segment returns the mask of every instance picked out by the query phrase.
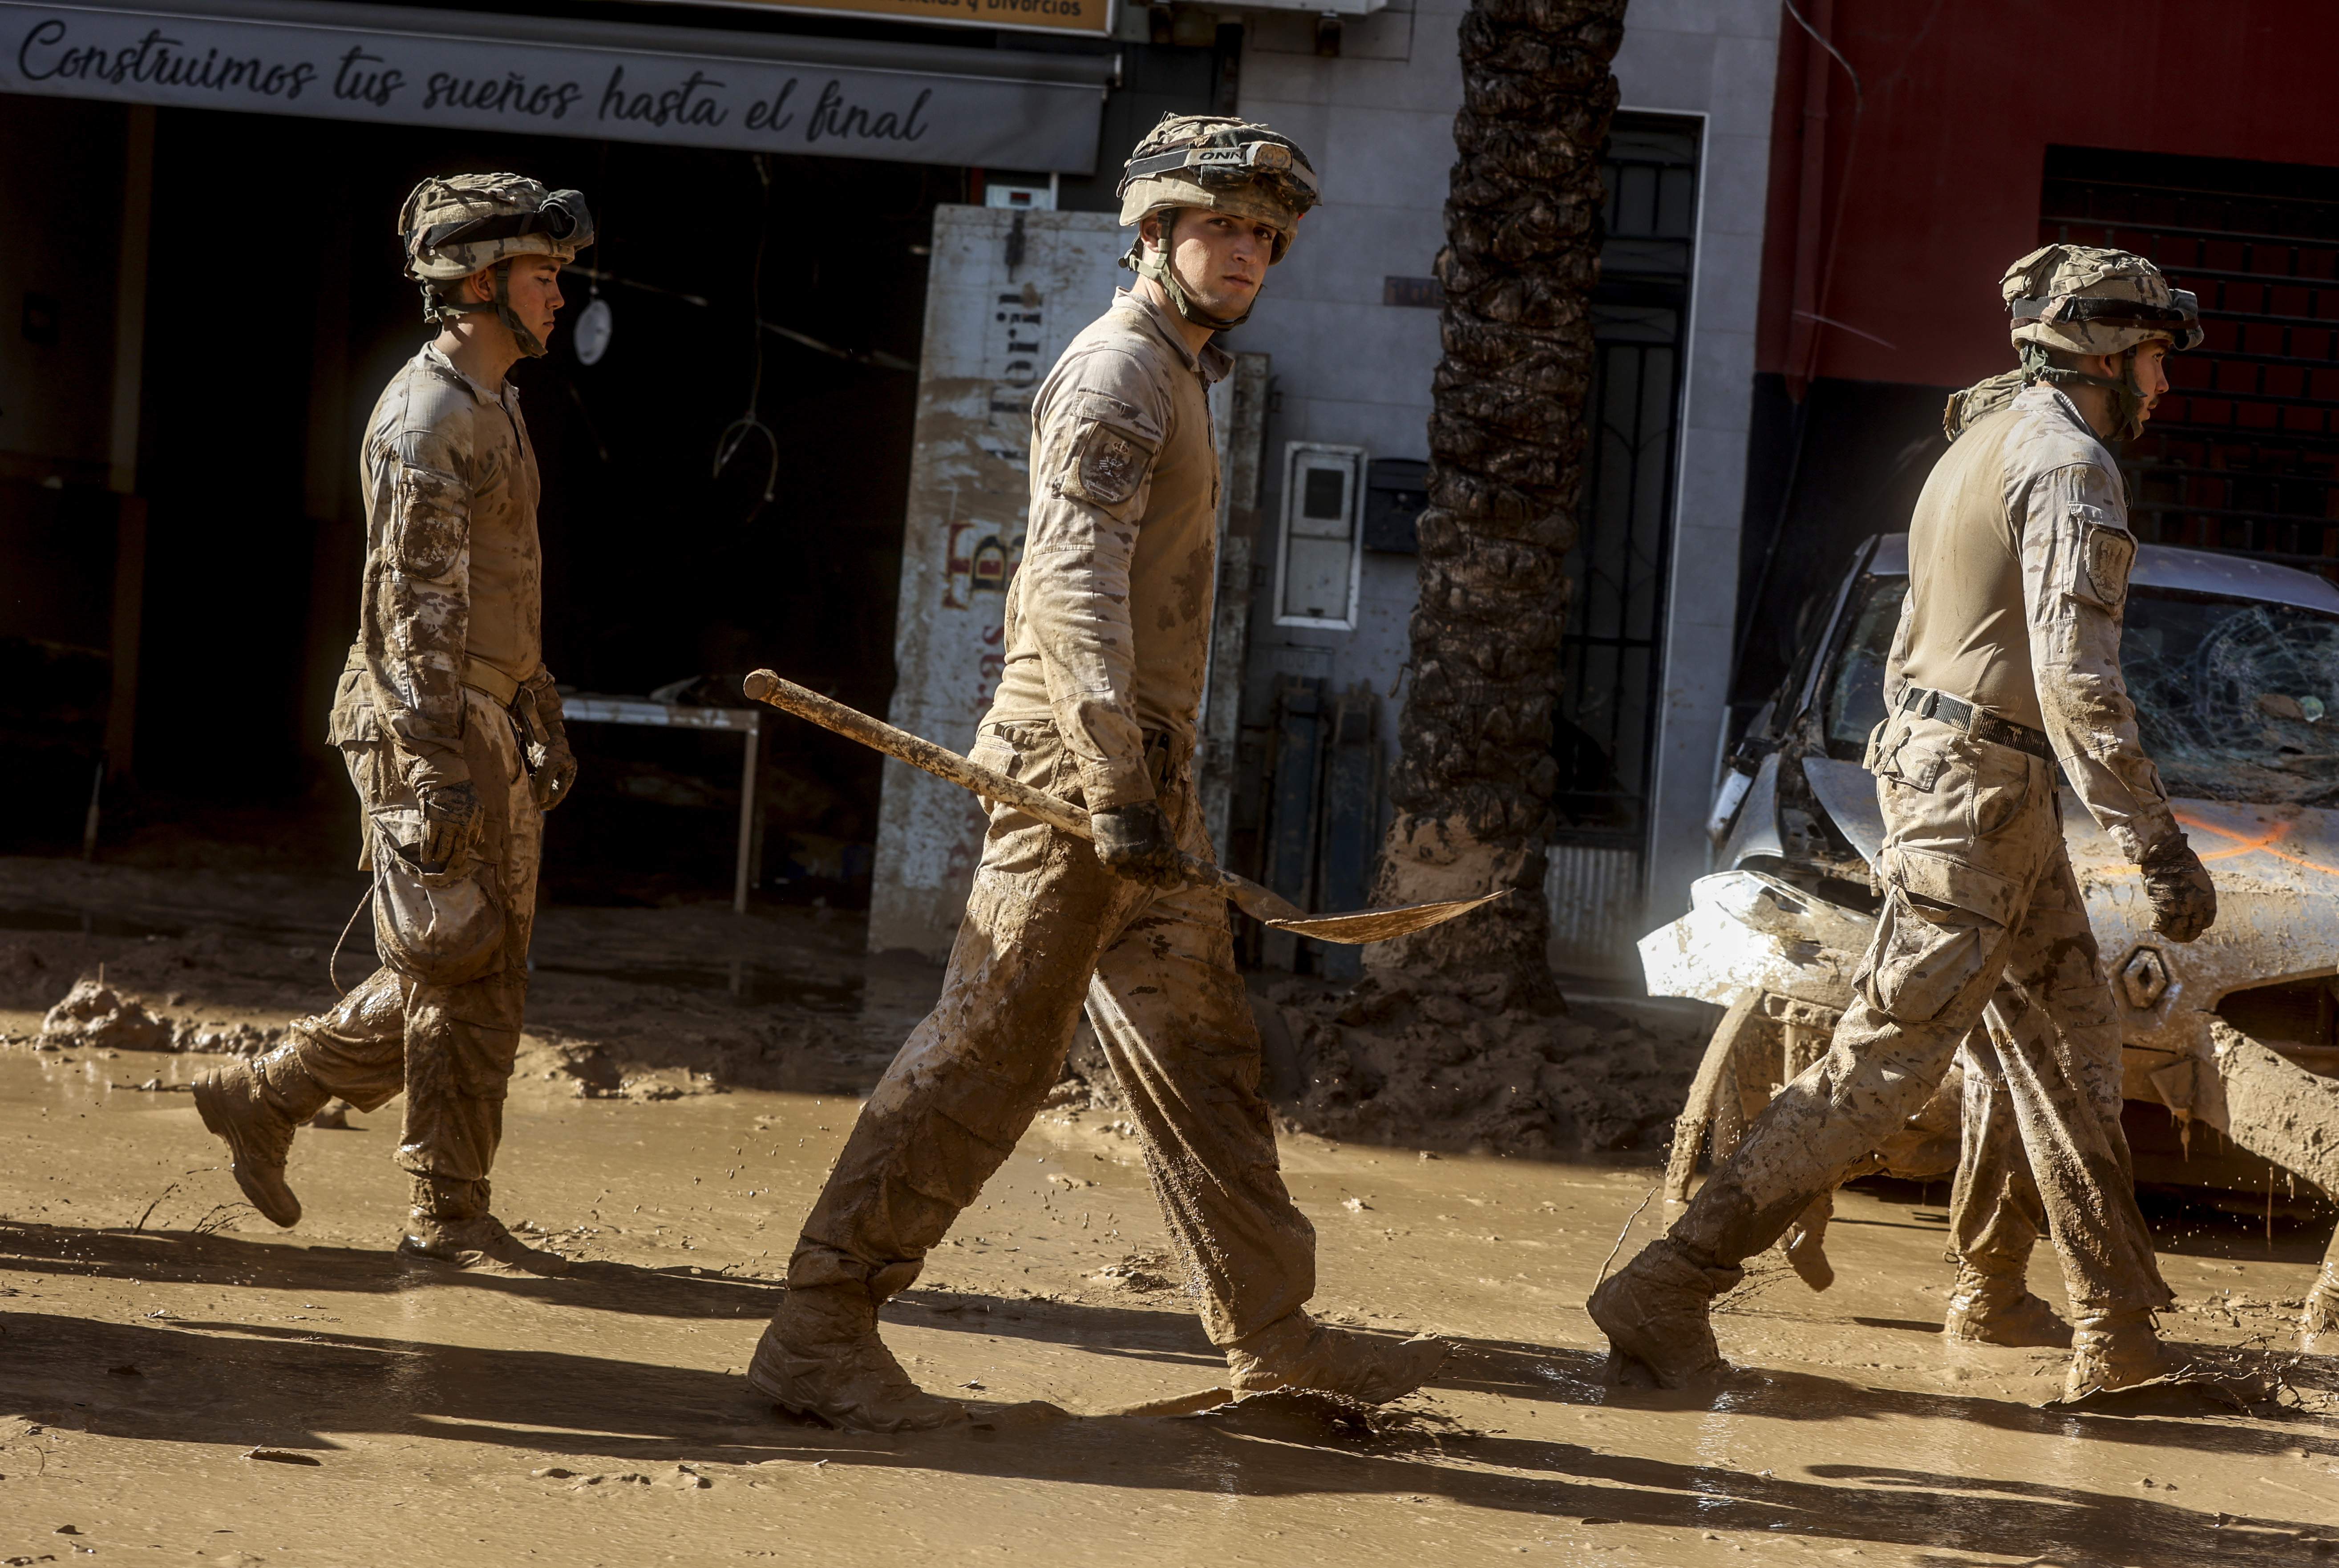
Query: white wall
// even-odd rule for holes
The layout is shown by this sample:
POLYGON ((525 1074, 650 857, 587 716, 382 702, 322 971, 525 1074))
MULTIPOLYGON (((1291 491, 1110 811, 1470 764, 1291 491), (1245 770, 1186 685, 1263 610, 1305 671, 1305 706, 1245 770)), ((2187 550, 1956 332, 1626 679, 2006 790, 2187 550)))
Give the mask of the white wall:
MULTIPOLYGON (((1241 68, 1241 113, 1295 137, 1317 163, 1326 195, 1235 345, 1272 355, 1281 403, 1270 424, 1270 470, 1278 470, 1284 441, 1298 439, 1363 445, 1377 458, 1426 458, 1431 380, 1439 353, 1437 311, 1382 304, 1385 276, 1426 276, 1440 243, 1461 79, 1456 35, 1465 0, 1395 0, 1387 10, 1347 25, 1339 58, 1317 56, 1312 15, 1251 15, 1241 68)), ((1687 883, 1707 868, 1702 831, 1724 719, 1730 666, 1780 7, 1777 0, 1632 0, 1616 65, 1624 109, 1702 115, 1705 124, 1690 354, 1667 619, 1649 884, 1651 922, 1686 907, 1687 883)), ((1263 612, 1253 626, 1253 682, 1268 670, 1326 676, 1335 690, 1368 679, 1384 699, 1380 734, 1393 738, 1396 705, 1386 698, 1405 664, 1415 585, 1412 557, 1367 555, 1359 626, 1354 634, 1280 628, 1263 612)), ((1279 473, 1278 494, 1267 499, 1266 528, 1278 526, 1279 473)))
POLYGON ((1273 550, 1279 535, 1284 443, 1300 439, 1365 447, 1372 459, 1426 459, 1431 377, 1439 355, 1438 311, 1382 303, 1386 276, 1427 277, 1440 244, 1461 80, 1456 31, 1466 0, 1394 0, 1385 11, 1347 21, 1338 58, 1318 56, 1313 15, 1248 15, 1241 71, 1240 113, 1293 137, 1315 163, 1326 195, 1285 261, 1274 269, 1254 319, 1229 339, 1229 346, 1270 354, 1280 403, 1270 418, 1260 557, 1268 568, 1253 626, 1250 663, 1255 685, 1268 673, 1325 676, 1335 692, 1368 681, 1382 699, 1377 731, 1393 749, 1397 704, 1387 697, 1408 656, 1407 621, 1416 597, 1415 557, 1367 552, 1361 577, 1356 632, 1275 626, 1271 608, 1273 550))
POLYGON ((1705 116, 1689 367, 1663 666, 1663 702, 1653 779, 1654 815, 1645 921, 1653 925, 1686 910, 1688 883, 1709 867, 1703 827, 1715 782, 1734 646, 1734 617, 1778 38, 1782 12, 1778 0, 1631 0, 1625 38, 1615 63, 1624 108, 1705 116))

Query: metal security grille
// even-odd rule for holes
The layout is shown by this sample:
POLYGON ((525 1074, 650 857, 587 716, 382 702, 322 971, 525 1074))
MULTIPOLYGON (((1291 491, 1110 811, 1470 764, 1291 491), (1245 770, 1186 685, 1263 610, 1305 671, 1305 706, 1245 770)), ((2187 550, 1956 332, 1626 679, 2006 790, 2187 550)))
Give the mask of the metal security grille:
POLYGON ((2119 247, 2151 258, 2173 281, 2199 294, 2206 339, 2200 349, 2170 360, 2171 392, 2125 456, 2135 529, 2146 540, 2257 556, 2339 575, 2339 184, 2332 172, 2243 162, 2164 158, 2059 148, 2048 151, 2040 239, 2119 247))
POLYGON ((1604 225, 1601 278, 1594 295, 1595 374, 1588 408, 1592 421, 1579 539, 1566 564, 1574 590, 1560 652, 1562 681, 1554 744, 1561 781, 1555 803, 1561 842, 1640 849, 1645 831, 1652 740, 1655 727, 1664 581, 1669 554, 1683 353, 1696 225, 1697 123, 1657 116, 1617 115, 1604 155, 1604 225))

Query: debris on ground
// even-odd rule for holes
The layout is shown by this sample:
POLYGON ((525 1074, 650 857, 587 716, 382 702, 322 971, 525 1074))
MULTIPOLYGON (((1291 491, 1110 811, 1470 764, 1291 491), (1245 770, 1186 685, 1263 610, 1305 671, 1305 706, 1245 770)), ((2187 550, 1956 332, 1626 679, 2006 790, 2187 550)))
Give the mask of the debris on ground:
POLYGON ((1541 1158, 1659 1149, 1666 1143, 1712 1024, 1701 1013, 1633 1018, 1589 1005, 1555 1017, 1515 1007, 1498 1010, 1451 991, 1416 988, 1403 981, 1369 976, 1352 988, 1338 991, 1305 979, 1278 982, 1267 993, 1288 1035, 1290 1059, 1280 1074, 1296 1090, 1278 1101, 1290 1127, 1329 1139, 1541 1158))
POLYGON ((98 979, 84 978, 44 1015, 36 1050, 101 1049, 157 1051, 173 1050, 172 1025, 147 1009, 139 998, 119 992, 98 979))
POLYGON ((1134 1294, 1147 1294, 1178 1290, 1181 1287, 1167 1254, 1156 1251, 1134 1251, 1090 1277, 1100 1284, 1134 1294))

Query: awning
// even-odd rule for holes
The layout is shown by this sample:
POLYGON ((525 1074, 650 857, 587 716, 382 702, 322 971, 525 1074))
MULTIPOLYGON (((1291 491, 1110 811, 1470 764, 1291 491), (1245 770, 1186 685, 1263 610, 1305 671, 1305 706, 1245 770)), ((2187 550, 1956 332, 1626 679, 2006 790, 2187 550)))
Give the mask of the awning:
POLYGON ((766 35, 290 0, 85 0, 60 6, 0 0, 0 92, 432 126, 1078 174, 1094 170, 1104 88, 1117 73, 1117 57, 766 35))

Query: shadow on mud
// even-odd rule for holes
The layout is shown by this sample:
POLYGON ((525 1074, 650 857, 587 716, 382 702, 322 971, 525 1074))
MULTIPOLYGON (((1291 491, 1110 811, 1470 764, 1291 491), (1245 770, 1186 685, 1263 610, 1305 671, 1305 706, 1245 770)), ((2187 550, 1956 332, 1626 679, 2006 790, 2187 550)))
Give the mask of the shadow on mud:
MULTIPOLYGON (((735 1374, 535 1349, 484 1348, 327 1334, 276 1326, 178 1321, 150 1326, 0 1312, 0 1397, 35 1423, 125 1439, 267 1446, 347 1464, 327 1431, 456 1440, 512 1450, 515 1478, 549 1455, 744 1465, 810 1462, 1227 1496, 1430 1494, 1563 1528, 1628 1524, 2020 1554, 2074 1553, 2080 1561, 2200 1561, 2270 1565, 2299 1562, 2303 1524, 2210 1515, 2166 1504, 2061 1486, 1877 1466, 1824 1465, 1790 1478, 1416 1425, 1380 1432, 1284 1415, 1263 1424, 1240 1409, 1188 1416, 1063 1416, 1041 1407, 979 1408, 972 1428, 910 1437, 850 1436, 772 1415, 735 1374)), ((1503 1391, 1558 1387, 1580 1394, 1585 1356, 1536 1346, 1475 1346, 1465 1378, 1503 1391)), ((1806 1380, 1781 1390, 1770 1414, 1841 1414, 1862 1392, 1806 1380)), ((1925 1413, 1973 1420, 1978 1401, 1925 1413)))

